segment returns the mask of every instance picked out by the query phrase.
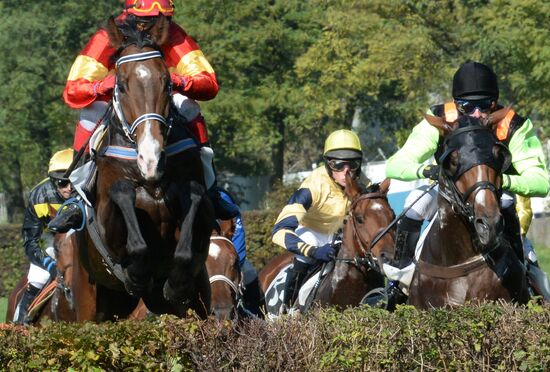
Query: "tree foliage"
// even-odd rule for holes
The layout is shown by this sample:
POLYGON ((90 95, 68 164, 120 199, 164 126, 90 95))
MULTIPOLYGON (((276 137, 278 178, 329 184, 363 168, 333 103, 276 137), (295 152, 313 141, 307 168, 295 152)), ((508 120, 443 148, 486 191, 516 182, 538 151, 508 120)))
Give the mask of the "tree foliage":
MULTIPOLYGON (((381 152, 390 156, 428 106, 450 98, 450 81, 458 66, 469 58, 492 65, 499 77, 502 104, 512 103, 521 114, 532 117, 545 132, 550 128, 549 115, 550 50, 549 33, 550 4, 542 0, 369 0, 271 0, 200 0, 190 1, 176 0, 176 21, 196 39, 217 73, 221 89, 216 99, 201 104, 209 126, 218 170, 244 175, 271 175, 279 179, 285 171, 308 170, 312 163, 319 160, 324 139, 329 132, 338 128, 353 127, 361 135, 366 158, 373 159, 381 152)), ((110 15, 120 12, 120 2, 104 0, 84 3, 70 0, 24 4, 10 0, 0 3, 0 75, 1 79, 0 136, 0 189, 10 196, 11 213, 23 203, 22 192, 43 177, 47 161, 52 152, 71 144, 76 115, 62 103, 61 94, 72 61, 96 27, 110 15)))

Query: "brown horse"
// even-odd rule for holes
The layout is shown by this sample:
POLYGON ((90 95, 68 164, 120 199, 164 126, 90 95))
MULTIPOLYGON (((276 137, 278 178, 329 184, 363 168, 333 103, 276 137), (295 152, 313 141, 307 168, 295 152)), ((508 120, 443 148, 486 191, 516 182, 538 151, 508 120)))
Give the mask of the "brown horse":
MULTIPOLYGON (((394 258, 394 229, 386 230, 395 216, 388 202, 387 195, 391 180, 387 179, 380 184, 375 184, 362 191, 358 184, 348 175, 346 179, 346 186, 345 191, 351 202, 349 213, 343 229, 342 243, 335 260, 333 269, 321 280, 317 288, 313 290, 315 294, 313 301, 322 306, 334 305, 340 308, 359 305, 364 296, 372 289, 384 286, 384 277, 381 273, 380 265, 394 258)), ((260 285, 264 293, 279 271, 292 262, 293 255, 286 252, 271 260, 259 273, 260 285)))
POLYGON ((211 313, 219 320, 227 320, 236 318, 238 314, 237 310, 238 302, 242 292, 241 283, 241 274, 239 266, 239 257, 235 249, 231 240, 235 227, 235 223, 231 220, 220 222, 221 234, 214 230, 210 239, 209 253, 206 263, 211 289, 211 313))
POLYGON ((184 316, 189 308, 204 317, 209 313, 210 289, 205 264, 214 217, 212 205, 205 193, 204 180, 198 145, 189 137, 185 125, 173 120, 176 114, 171 109, 171 86, 170 75, 158 46, 164 44, 169 36, 168 31, 169 21, 161 15, 153 26, 143 31, 137 24, 127 23, 117 26, 111 18, 106 28, 112 48, 117 49, 116 80, 112 104, 114 112, 96 152, 97 178, 94 203, 96 214, 88 208, 88 228, 82 239, 81 252, 83 264, 96 284, 98 321, 127 317, 141 298, 152 312, 184 316))
POLYGON ((440 307, 450 305, 459 305, 471 300, 495 300, 500 299, 525 303, 528 299, 527 283, 522 264, 508 243, 502 239, 503 223, 500 211, 500 198, 502 175, 510 163, 510 155, 507 148, 494 135, 495 126, 508 113, 505 108, 494 113, 486 124, 472 117, 464 116, 453 123, 447 123, 442 118, 427 116, 428 122, 439 130, 444 142, 443 155, 439 158, 442 169, 439 179, 438 214, 427 235, 410 287, 409 303, 420 308, 440 307))
MULTIPOLYGON (((33 324, 38 324, 43 319, 50 319, 56 321, 72 322, 77 321, 93 320, 95 315, 95 287, 89 283, 88 276, 79 263, 73 234, 57 234, 54 238, 54 244, 58 276, 46 287, 53 287, 50 289, 46 288, 30 306, 29 311, 33 320, 33 324)), ((16 307, 27 284, 27 276, 23 275, 9 297, 6 319, 11 321, 16 307)))

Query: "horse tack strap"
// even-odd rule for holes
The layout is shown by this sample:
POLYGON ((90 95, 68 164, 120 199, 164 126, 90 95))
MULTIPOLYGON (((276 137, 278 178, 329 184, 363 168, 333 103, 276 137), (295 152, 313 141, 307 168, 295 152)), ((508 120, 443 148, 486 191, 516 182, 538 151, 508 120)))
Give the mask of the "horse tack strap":
POLYGON ((97 227, 94 209, 87 205, 85 206, 86 210, 87 222, 86 221, 87 230, 97 250, 100 254, 102 256, 103 260, 107 267, 107 271, 112 274, 123 283, 126 283, 126 278, 123 272, 122 266, 119 264, 115 264, 113 259, 110 255, 107 249, 103 243, 97 227))
POLYGON ((434 265, 422 260, 415 260, 415 262, 418 272, 424 275, 437 278, 449 279, 466 276, 484 266, 486 262, 485 256, 481 255, 477 255, 471 260, 458 265, 448 266, 444 266, 434 265))
POLYGON ((223 236, 212 236, 211 235, 210 240, 222 240, 226 241, 232 245, 233 245, 233 242, 229 239, 223 236))
MULTIPOLYGON (((120 146, 109 145, 106 149, 103 154, 106 156, 113 157, 125 160, 136 160, 138 155, 137 151, 135 148, 120 146)), ((193 139, 187 138, 166 146, 166 152, 167 156, 173 156, 180 153, 193 148, 197 147, 197 145, 193 139)))
POLYGON ((39 294, 29 306, 28 315, 26 316, 30 319, 34 319, 38 312, 45 304, 54 294, 57 285, 56 281, 52 281, 44 288, 43 288, 39 294))
POLYGON ((221 281, 229 285, 233 291, 237 294, 240 294, 239 289, 235 283, 225 276, 223 275, 214 275, 209 278, 210 285, 211 284, 215 282, 220 281, 221 281))

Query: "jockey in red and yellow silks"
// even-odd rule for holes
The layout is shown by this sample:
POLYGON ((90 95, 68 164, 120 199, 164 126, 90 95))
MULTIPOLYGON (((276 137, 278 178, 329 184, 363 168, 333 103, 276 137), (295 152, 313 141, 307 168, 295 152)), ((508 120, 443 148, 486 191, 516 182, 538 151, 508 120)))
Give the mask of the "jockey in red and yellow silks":
MULTIPOLYGON (((168 42, 160 47, 171 77, 173 95, 172 100, 180 115, 185 118, 190 130, 200 144, 200 154, 204 177, 204 182, 218 218, 226 220, 235 217, 232 207, 221 198, 216 188, 216 176, 213 165, 214 152, 209 145, 205 123, 196 100, 211 100, 217 95, 219 88, 213 69, 194 40, 177 24, 170 22, 168 42)), ((115 61, 113 57, 116 52, 109 44, 109 38, 106 29, 99 29, 91 38, 72 65, 63 94, 64 101, 72 108, 80 109, 80 118, 75 130, 74 150, 78 151, 85 145, 99 124, 107 109, 115 84, 115 61)), ((174 12, 172 0, 126 0, 123 12, 114 20, 118 24, 130 20, 138 23, 143 26, 152 24, 162 15, 170 20, 174 12)), ((82 220, 80 208, 75 202, 63 208, 49 224, 50 231, 65 232, 74 227, 74 221, 82 220)), ((77 172, 81 178, 86 178, 87 174, 77 172)))

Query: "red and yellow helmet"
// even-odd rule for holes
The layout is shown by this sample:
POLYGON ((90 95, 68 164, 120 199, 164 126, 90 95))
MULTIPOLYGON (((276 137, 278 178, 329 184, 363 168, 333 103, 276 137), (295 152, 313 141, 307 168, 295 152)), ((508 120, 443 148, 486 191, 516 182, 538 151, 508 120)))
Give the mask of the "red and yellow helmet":
POLYGON ((174 12, 173 0, 125 0, 124 9, 129 13, 139 17, 156 16, 160 14, 167 16, 172 16, 174 12))

